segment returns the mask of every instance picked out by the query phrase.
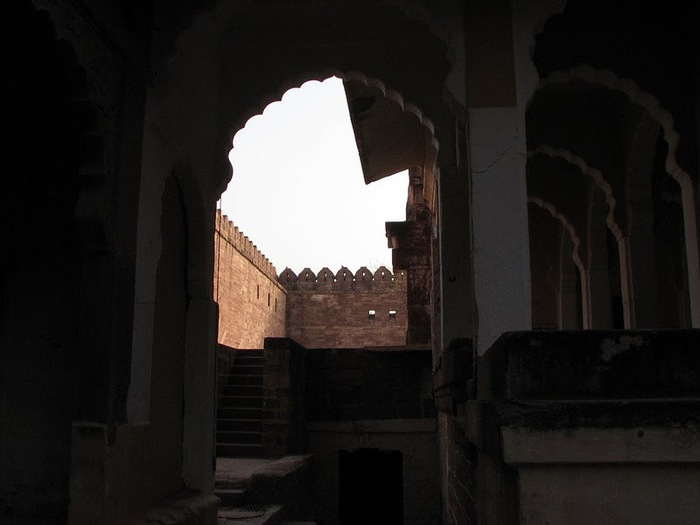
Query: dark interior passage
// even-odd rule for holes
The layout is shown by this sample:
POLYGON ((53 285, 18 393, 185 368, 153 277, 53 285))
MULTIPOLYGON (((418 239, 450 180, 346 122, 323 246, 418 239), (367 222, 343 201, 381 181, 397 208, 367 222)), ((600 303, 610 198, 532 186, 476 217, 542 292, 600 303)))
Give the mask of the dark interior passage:
POLYGON ((403 460, 401 452, 375 449, 360 449, 351 451, 345 450, 339 451, 339 511, 340 523, 344 525, 359 524, 403 524, 403 460))

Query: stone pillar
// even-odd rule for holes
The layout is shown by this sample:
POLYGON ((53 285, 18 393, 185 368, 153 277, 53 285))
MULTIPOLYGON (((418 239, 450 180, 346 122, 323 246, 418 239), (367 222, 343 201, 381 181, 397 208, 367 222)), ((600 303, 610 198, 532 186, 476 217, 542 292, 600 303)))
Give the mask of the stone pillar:
POLYGON ((502 0, 487 3, 469 0, 467 10, 467 51, 467 77, 473 214, 474 276, 476 303, 478 314, 477 351, 482 354, 504 331, 529 329, 531 321, 530 284, 526 179, 526 150, 523 108, 519 108, 516 90, 516 70, 511 9, 508 1, 502 0))
POLYGON ((559 291, 560 259, 559 254, 562 231, 561 223, 552 217, 550 213, 534 204, 530 204, 528 217, 530 240, 532 295, 532 321, 534 329, 540 329, 555 330, 559 328, 559 291))
POLYGON ((607 240, 608 230, 606 222, 607 206, 603 193, 599 190, 594 193, 589 213, 588 226, 588 287, 590 295, 589 300, 589 317, 592 329, 612 329, 613 327, 609 270, 607 240))
POLYGON ((578 289, 577 291, 578 269, 572 259, 571 255, 573 247, 570 237, 567 233, 562 231, 561 239, 560 258, 559 308, 559 325, 561 330, 577 330, 582 328, 582 321, 580 313, 582 306, 582 300, 578 289))
MULTIPOLYGON (((453 339, 474 338, 474 306, 473 293, 474 289, 473 276, 471 236, 470 189, 469 179, 466 173, 466 167, 445 166, 440 169, 438 194, 439 202, 439 248, 440 288, 439 292, 440 302, 436 309, 441 327, 442 348, 446 348, 453 339)), ((466 136, 461 134, 462 139, 466 146, 466 136)))
POLYGON ((207 494, 213 492, 214 484, 215 460, 216 375, 216 359, 218 307, 212 299, 207 297, 190 298, 186 316, 185 379, 184 391, 183 444, 183 478, 186 488, 207 494))

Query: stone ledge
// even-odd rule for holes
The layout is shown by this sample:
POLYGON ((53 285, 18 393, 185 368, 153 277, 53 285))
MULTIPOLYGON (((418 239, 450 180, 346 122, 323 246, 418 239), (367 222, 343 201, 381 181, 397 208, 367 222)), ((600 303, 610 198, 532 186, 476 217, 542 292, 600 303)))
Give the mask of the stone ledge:
POLYGON ((534 430, 521 428, 505 427, 501 429, 504 461, 510 465, 537 464, 656 463, 700 463, 700 426, 693 425, 683 428, 667 428, 641 427, 629 429, 623 428, 610 428, 606 429, 590 428, 573 429, 565 432, 558 430, 534 430))
POLYGON ((148 508, 146 520, 139 525, 156 525, 161 524, 176 525, 180 524, 193 525, 215 525, 217 521, 217 515, 220 499, 212 494, 205 495, 189 492, 185 492, 173 498, 165 500, 148 508))
POLYGON ((598 399, 603 400, 700 398, 700 330, 629 330, 554 332, 513 332, 502 335, 480 360, 478 378, 479 398, 507 401, 598 399))
POLYGON ((365 433, 432 433, 436 432, 437 424, 435 419, 420 418, 420 419, 367 420, 345 421, 323 421, 307 422, 307 432, 326 433, 356 433, 360 432, 365 433))
POLYGON ((587 401, 577 400, 514 402, 493 404, 497 415, 496 420, 500 426, 509 426, 541 430, 552 429, 566 429, 587 427, 600 428, 633 428, 641 426, 672 428, 682 428, 692 424, 700 426, 700 399, 680 399, 646 400, 617 400, 607 401, 591 400, 587 401))

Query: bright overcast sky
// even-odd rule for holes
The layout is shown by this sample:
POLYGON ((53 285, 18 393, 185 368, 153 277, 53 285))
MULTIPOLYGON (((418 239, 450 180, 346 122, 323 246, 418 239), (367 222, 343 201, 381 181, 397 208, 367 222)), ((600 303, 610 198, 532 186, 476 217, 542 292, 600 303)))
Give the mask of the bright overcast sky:
POLYGON ((230 157, 233 167, 233 177, 221 200, 222 211, 249 237, 277 268, 279 274, 288 266, 297 273, 309 266, 316 274, 325 266, 336 272, 344 265, 354 272, 361 266, 373 268, 384 265, 391 269, 391 252, 387 247, 384 222, 405 220, 408 177, 406 171, 365 186, 341 80, 332 78, 322 82, 312 81, 287 92, 280 101, 269 105, 262 115, 254 116, 235 137, 230 157))

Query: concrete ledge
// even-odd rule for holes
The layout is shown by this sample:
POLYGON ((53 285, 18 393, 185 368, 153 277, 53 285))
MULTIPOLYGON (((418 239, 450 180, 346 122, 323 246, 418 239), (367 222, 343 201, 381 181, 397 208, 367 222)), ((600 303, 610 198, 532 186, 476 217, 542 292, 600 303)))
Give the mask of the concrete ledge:
POLYGON ((268 464, 257 470, 253 473, 252 478, 253 482, 266 477, 282 477, 288 475, 301 468, 307 465, 312 461, 313 455, 297 455, 293 456, 286 456, 268 464))
POLYGON ((676 428, 692 425, 700 426, 700 399, 642 399, 640 400, 569 400, 492 403, 493 409, 498 412, 494 419, 500 426, 528 428, 534 430, 585 428, 622 428, 653 427, 676 428))
POLYGON ((246 492, 246 502, 254 504, 280 504, 283 508, 280 513, 280 517, 286 519, 302 519, 310 516, 313 506, 313 455, 306 455, 286 456, 263 467, 253 473, 250 484, 246 492))
POLYGON ((700 398, 700 330, 612 330, 608 331, 544 332, 508 332, 498 339, 480 360, 478 378, 479 398, 507 401, 564 400, 612 400, 700 398))
POLYGON ((215 525, 217 522, 217 515, 219 503, 219 499, 212 494, 205 495, 187 492, 166 500, 152 506, 148 509, 146 521, 141 523, 152 525, 161 524, 176 525, 180 524, 193 525, 215 525))
POLYGON ((376 420, 338 421, 319 421, 307 423, 307 432, 329 433, 356 433, 360 432, 367 433, 432 433, 436 432, 437 424, 435 419, 419 418, 421 419, 398 419, 376 420))
POLYGON ((506 463, 512 465, 535 464, 568 464, 671 463, 700 463, 700 427, 695 425, 681 428, 610 428, 606 429, 582 428, 564 431, 558 430, 534 430, 522 428, 504 427, 501 430, 503 449, 503 457, 506 463))

